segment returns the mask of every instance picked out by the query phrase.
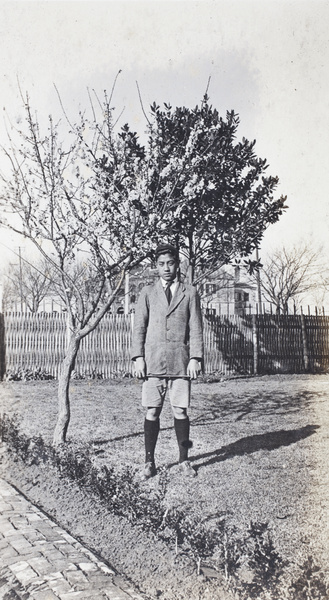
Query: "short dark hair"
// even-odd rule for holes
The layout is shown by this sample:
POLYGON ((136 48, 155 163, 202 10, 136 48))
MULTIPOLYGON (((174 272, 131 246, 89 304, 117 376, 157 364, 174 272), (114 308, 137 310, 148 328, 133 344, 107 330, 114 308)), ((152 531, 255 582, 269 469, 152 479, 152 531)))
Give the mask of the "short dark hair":
POLYGON ((179 260, 179 256, 178 249, 176 248, 172 245, 168 243, 160 243, 156 249, 155 255, 156 261, 157 261, 160 255, 164 254, 168 254, 172 255, 175 260, 177 261, 179 260))

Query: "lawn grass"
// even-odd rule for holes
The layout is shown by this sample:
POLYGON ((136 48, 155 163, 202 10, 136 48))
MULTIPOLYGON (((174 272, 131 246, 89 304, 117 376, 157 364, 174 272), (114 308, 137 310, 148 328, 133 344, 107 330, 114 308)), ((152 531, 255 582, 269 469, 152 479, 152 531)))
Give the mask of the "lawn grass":
MULTIPOLYGON (((194 480, 182 481, 176 468, 177 452, 172 416, 168 402, 164 407, 156 456, 160 475, 144 484, 147 492, 154 493, 159 489, 161 474, 166 473, 167 481, 164 503, 172 511, 177 510, 209 524, 215 515, 225 520, 228 530, 241 532, 241 539, 252 523, 267 524, 275 548, 283 559, 300 565, 311 559, 326 573, 329 555, 328 514, 329 483, 327 469, 329 410, 327 391, 329 376, 284 375, 228 380, 218 383, 198 383, 193 385, 190 415, 193 446, 190 455, 193 465, 199 474, 194 480)), ((71 381, 71 405, 72 415, 68 436, 69 442, 76 444, 89 443, 94 462, 98 468, 114 466, 120 473, 129 466, 137 480, 144 457, 143 440, 143 411, 140 404, 141 387, 138 382, 129 379, 121 381, 71 381)), ((17 415, 21 430, 31 437, 41 435, 46 442, 51 443, 57 412, 56 381, 1 383, 0 390, 2 411, 10 416, 17 415)))

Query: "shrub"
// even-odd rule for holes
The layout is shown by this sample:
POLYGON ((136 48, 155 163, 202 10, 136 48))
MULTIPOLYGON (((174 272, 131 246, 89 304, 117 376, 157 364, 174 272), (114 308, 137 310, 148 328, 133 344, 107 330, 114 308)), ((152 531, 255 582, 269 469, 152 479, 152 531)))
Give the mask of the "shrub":
POLYGON ((13 369, 8 369, 4 377, 5 381, 21 381, 44 380, 52 380, 56 378, 51 374, 40 367, 32 369, 28 369, 23 367, 24 366, 20 366, 13 369))
POLYGON ((268 528, 268 523, 255 523, 251 522, 247 534, 245 542, 246 563, 249 569, 253 574, 252 581, 245 584, 244 590, 248 598, 252 598, 259 599, 266 596, 269 592, 271 598, 281 600, 280 589, 282 583, 281 579, 284 573, 284 569, 287 564, 275 549, 268 528))
POLYGON ((325 579, 324 575, 319 567, 314 563, 313 559, 310 555, 308 558, 300 568, 300 575, 289 587, 289 600, 293 600, 298 598, 298 600, 327 600, 329 597, 329 586, 325 579))

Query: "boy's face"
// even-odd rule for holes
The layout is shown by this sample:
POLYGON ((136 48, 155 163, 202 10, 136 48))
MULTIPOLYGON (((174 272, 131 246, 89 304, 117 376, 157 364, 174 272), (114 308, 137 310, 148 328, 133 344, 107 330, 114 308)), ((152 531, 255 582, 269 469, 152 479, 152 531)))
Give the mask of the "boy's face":
POLYGON ((157 262, 157 266, 158 272, 160 277, 169 282, 173 281, 176 277, 178 266, 178 264, 174 257, 170 254, 166 253, 167 254, 161 254, 158 258, 157 262))

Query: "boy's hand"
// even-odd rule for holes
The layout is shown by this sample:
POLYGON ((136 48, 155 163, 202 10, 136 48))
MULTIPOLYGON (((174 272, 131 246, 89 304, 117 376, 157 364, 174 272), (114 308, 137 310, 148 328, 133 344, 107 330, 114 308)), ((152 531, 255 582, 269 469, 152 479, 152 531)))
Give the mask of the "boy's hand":
POLYGON ((145 379, 146 375, 146 364, 144 358, 145 357, 137 357, 135 361, 135 376, 139 379, 145 379))
POLYGON ((191 358, 188 364, 187 371, 187 376, 191 378, 189 379, 197 379, 197 378, 200 373, 201 369, 200 364, 198 360, 191 358))

